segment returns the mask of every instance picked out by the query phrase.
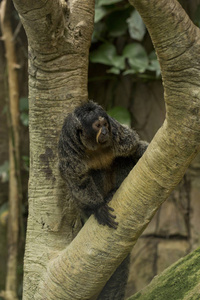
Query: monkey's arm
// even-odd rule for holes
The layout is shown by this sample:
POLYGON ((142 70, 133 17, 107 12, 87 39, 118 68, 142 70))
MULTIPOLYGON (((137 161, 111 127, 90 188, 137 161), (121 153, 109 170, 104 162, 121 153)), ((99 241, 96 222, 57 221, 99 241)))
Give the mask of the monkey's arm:
POLYGON ((142 156, 146 149, 148 145, 148 143, 140 140, 138 135, 134 130, 122 125, 117 121, 109 116, 109 118, 111 124, 111 128, 113 140, 113 145, 116 156, 128 156, 133 154, 138 161, 141 156, 142 156))
POLYGON ((88 218, 93 213, 98 222, 103 225, 107 225, 112 228, 117 228, 118 223, 113 220, 117 217, 112 214, 113 210, 112 208, 108 206, 108 205, 99 191, 92 177, 89 173, 86 165, 83 160, 80 165, 80 159, 76 160, 75 156, 74 159, 69 161, 65 159, 60 160, 60 164, 59 166, 61 173, 62 177, 64 178, 68 185, 70 189, 72 195, 80 209, 84 212, 88 218))
POLYGON ((149 144, 148 142, 140 140, 138 144, 138 146, 134 154, 133 155, 134 158, 136 163, 137 163, 137 162, 142 156, 146 150, 149 144))

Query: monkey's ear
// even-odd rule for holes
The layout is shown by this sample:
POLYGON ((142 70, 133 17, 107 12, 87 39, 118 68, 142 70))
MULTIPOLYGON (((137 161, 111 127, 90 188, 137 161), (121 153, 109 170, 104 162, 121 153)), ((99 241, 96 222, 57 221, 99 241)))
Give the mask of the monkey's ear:
POLYGON ((80 121, 74 113, 71 113, 65 118, 64 123, 62 128, 62 132, 63 136, 75 136, 80 129, 81 131, 81 123, 80 121))

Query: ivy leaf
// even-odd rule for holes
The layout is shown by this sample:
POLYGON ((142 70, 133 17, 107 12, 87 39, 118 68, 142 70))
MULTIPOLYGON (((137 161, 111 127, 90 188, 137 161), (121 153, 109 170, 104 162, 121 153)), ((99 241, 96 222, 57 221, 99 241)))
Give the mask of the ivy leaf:
POLYGON ((124 73, 125 75, 128 74, 134 74, 139 72, 142 73, 147 69, 149 64, 149 60, 146 52, 144 48, 141 44, 137 43, 131 43, 133 44, 129 44, 124 48, 123 52, 123 56, 128 59, 128 62, 130 66, 132 71, 128 70, 124 73))
POLYGON ((117 55, 117 53, 116 49, 114 45, 109 43, 105 43, 101 45, 97 49, 90 53, 90 61, 94 63, 99 63, 115 67, 121 69, 119 70, 123 70, 125 68, 125 64, 124 57, 122 56, 117 55))
POLYGON ((128 9, 124 9, 119 11, 115 11, 109 15, 106 21, 107 29, 108 27, 109 36, 116 37, 120 36, 126 33, 128 29, 128 25, 126 21, 129 16, 130 16, 130 12, 132 11, 132 8, 129 7, 128 9))
POLYGON ((95 10, 95 15, 94 22, 96 23, 100 21, 103 17, 107 15, 109 11, 103 7, 96 7, 95 10))
POLYGON ((129 33, 131 37, 132 38, 139 41, 142 41, 144 37, 146 30, 145 24, 144 23, 141 17, 137 11, 135 9, 131 14, 129 19, 128 17, 127 21, 128 25, 129 33))
POLYGON ((106 26, 105 23, 101 22, 97 22, 99 23, 94 23, 94 28, 92 38, 92 42, 94 43, 100 40, 101 38, 104 34, 106 30, 106 26))
POLYGON ((29 124, 29 117, 27 113, 26 112, 22 112, 20 115, 20 119, 23 125, 27 127, 29 124))
POLYGON ((161 74, 160 65, 157 59, 157 57, 155 53, 155 51, 152 51, 149 56, 149 59, 150 63, 147 69, 151 71, 155 71, 156 73, 156 77, 159 77, 161 74))
POLYGON ((113 73, 111 74, 119 75, 120 73, 120 69, 115 67, 110 68, 112 69, 107 70, 107 73, 113 73))

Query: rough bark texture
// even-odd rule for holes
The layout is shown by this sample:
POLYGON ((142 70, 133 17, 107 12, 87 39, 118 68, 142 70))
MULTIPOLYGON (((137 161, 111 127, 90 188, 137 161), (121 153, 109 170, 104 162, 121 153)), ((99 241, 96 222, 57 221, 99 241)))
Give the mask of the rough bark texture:
POLYGON ((151 0, 138 0, 132 2, 140 12, 150 32, 160 60, 164 83, 167 114, 164 124, 154 138, 146 153, 126 179, 112 201, 112 205, 116 212, 119 226, 116 231, 106 227, 99 226, 92 216, 73 241, 68 245, 80 227, 73 212, 73 207, 69 202, 66 221, 62 222, 64 195, 57 169, 57 156, 56 145, 62 120, 71 100, 79 101, 87 98, 86 84, 88 51, 92 22, 92 0, 83 5, 83 1, 71 1, 68 8, 63 1, 15 1, 16 6, 20 14, 28 36, 30 49, 29 68, 30 101, 31 167, 29 193, 29 215, 25 264, 24 299, 89 299, 95 296, 130 250, 157 210, 183 176, 186 169, 199 150, 200 135, 199 112, 200 91, 199 86, 198 53, 200 32, 191 22, 176 0, 151 0))

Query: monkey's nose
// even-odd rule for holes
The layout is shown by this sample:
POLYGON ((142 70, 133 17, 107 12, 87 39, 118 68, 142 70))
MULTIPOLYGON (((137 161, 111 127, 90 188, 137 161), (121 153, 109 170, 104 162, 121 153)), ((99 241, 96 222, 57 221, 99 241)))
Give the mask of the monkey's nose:
POLYGON ((104 127, 102 127, 101 133, 104 135, 108 134, 107 133, 107 129, 104 127))

